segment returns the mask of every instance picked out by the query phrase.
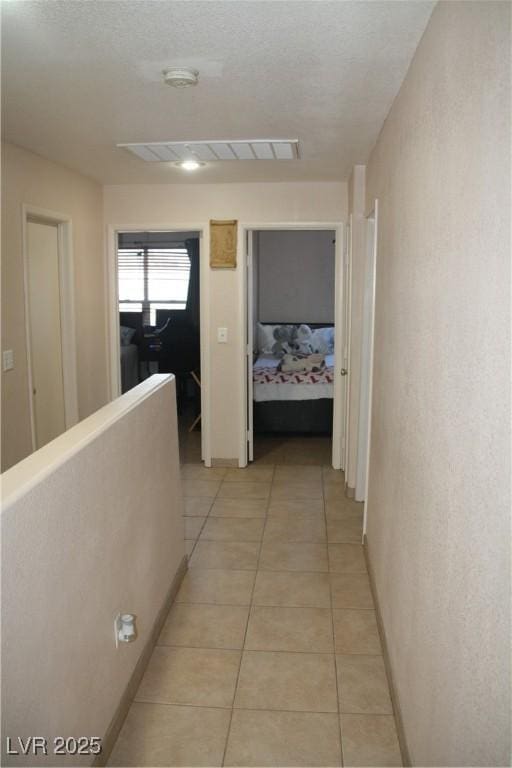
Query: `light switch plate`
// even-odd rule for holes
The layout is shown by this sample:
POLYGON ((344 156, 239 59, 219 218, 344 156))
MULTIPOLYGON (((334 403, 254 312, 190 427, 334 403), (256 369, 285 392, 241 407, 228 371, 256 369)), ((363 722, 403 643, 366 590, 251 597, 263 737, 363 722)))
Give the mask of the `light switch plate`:
POLYGON ((228 329, 224 327, 219 327, 217 330, 217 335, 218 343, 227 343, 228 339, 228 329))
POLYGON ((4 350, 2 355, 3 367, 3 372, 14 369, 14 354, 13 350, 4 350))

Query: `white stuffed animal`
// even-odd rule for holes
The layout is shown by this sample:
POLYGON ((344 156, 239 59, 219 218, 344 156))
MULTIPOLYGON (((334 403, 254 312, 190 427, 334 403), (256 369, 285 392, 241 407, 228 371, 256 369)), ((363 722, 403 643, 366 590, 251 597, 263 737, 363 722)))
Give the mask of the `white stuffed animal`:
POLYGON ((293 353, 300 355, 310 355, 314 352, 312 340, 313 340, 313 335, 311 330, 307 324, 301 324, 297 329, 293 345, 293 353))

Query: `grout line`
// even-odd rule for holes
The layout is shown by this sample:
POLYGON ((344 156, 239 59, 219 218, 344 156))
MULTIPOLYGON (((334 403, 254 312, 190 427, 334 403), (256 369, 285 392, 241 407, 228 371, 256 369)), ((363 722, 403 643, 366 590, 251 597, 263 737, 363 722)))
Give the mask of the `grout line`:
POLYGON ((191 606, 196 605, 201 605, 223 607, 241 607, 245 608, 250 607, 250 603, 226 603, 216 602, 198 601, 194 602, 184 601, 176 601, 176 604, 181 605, 191 606))
MULTIPOLYGON (((194 542, 194 546, 192 548, 190 552, 187 556, 188 558, 187 567, 190 567, 190 562, 194 553, 201 534, 205 526, 206 522, 209 517, 211 510, 220 490, 223 480, 221 477, 217 492, 214 496, 200 497, 192 497, 188 496, 183 498, 211 498, 211 503, 209 509, 204 518, 203 524, 194 542)), ((196 517, 203 517, 201 516, 193 516, 196 517)))
MULTIPOLYGON (((324 605, 313 605, 309 604, 299 605, 296 604, 292 605, 285 603, 281 604, 259 603, 253 603, 255 608, 296 608, 299 610, 309 609, 322 610, 329 610, 329 607, 324 605)), ((177 600, 175 604, 184 605, 205 605, 223 607, 250 607, 250 603, 234 602, 229 603, 223 602, 193 601, 177 600)), ((372 609, 356 608, 351 608, 343 609, 335 609, 337 610, 370 610, 372 609)))
MULTIPOLYGON (((209 709, 223 711, 234 709, 238 711, 255 712, 273 712, 277 713, 281 712, 293 714, 319 714, 339 716, 337 712, 333 710, 312 710, 284 709, 248 707, 225 707, 203 704, 193 704, 186 702, 173 702, 155 701, 147 699, 137 699, 134 703, 146 705, 176 707, 184 707, 194 709, 209 709)), ((372 716, 390 717, 391 715, 379 713, 380 714, 368 713, 372 716)), ((343 714, 348 715, 353 714, 358 715, 367 713, 353 712, 344 712, 343 714)))
MULTIPOLYGON (((302 610, 306 609, 326 611, 332 610, 329 606, 323 605, 291 605, 286 603, 280 604, 252 603, 253 607, 258 608, 274 608, 278 609, 282 608, 302 610)), ((247 607, 251 605, 250 603, 232 603, 212 602, 205 600, 200 600, 193 602, 183 600, 178 602, 181 605, 205 605, 223 607, 247 607)), ((346 610, 372 610, 370 609, 366 609, 351 608, 346 610)), ((336 609, 339 610, 344 610, 346 609, 336 609)))
POLYGON ((250 599, 249 609, 247 617, 240 658, 239 666, 235 684, 231 710, 231 714, 226 735, 226 739, 223 753, 221 765, 224 766, 231 729, 235 705, 235 701, 238 690, 241 669, 244 651, 252 608, 257 575, 263 543, 263 535, 266 525, 268 517, 268 509, 270 502, 271 491, 272 487, 275 470, 275 465, 270 484, 270 490, 266 501, 265 514, 263 529, 261 539, 260 539, 255 572, 255 576, 252 587, 250 599))
MULTIPOLYGON (((219 646, 197 645, 179 645, 175 643, 164 643, 158 642, 154 647, 169 648, 180 650, 184 649, 193 650, 224 651, 235 652, 239 652, 244 651, 251 654, 258 653, 272 653, 317 656, 335 656, 336 654, 334 650, 324 651, 308 651, 271 648, 259 648, 257 649, 245 647, 245 638, 244 645, 237 647, 219 646)), ((349 653, 345 652, 337 655, 363 657, 372 656, 380 657, 380 654, 371 654, 349 653)), ((251 616, 250 610, 248 613, 247 625, 251 616)))
MULTIPOLYGON (((246 567, 238 566, 234 568, 225 567, 214 566, 216 567, 206 567, 204 566, 198 567, 192 564, 191 568, 188 570, 200 570, 204 571, 221 570, 230 570, 241 571, 254 572, 257 570, 256 567, 246 567)), ((227 542, 207 542, 210 543, 229 543, 227 542)), ((246 543, 258 543, 256 542, 243 542, 246 543)), ((230 542, 233 543, 242 543, 240 542, 230 542)))
MULTIPOLYGON (((234 544, 238 543, 243 544, 256 544, 261 542, 262 537, 257 539, 245 539, 241 538, 237 539, 220 539, 202 538, 201 541, 206 542, 220 544, 234 544)), ((237 570, 235 569, 229 569, 232 570, 237 570)))
MULTIPOLYGON (((331 605, 331 622, 333 639, 334 655, 334 665, 337 705, 339 741, 340 747, 340 763, 342 767, 344 763, 341 721, 341 712, 340 689, 338 682, 338 669, 336 649, 336 638, 334 622, 334 614, 332 590, 331 579, 329 574, 329 590, 331 605)), ((326 531, 327 533, 327 517, 325 491, 323 480, 323 470, 322 472, 322 485, 323 499, 324 515, 326 531)), ((331 572, 330 563, 328 541, 327 543, 327 554, 329 573, 331 572)))
MULTIPOLYGON (((328 571, 296 570, 291 571, 289 570, 282 570, 274 569, 271 571, 264 569, 259 569, 266 573, 280 573, 284 574, 297 573, 308 575, 327 575, 328 571)), ((224 568, 220 567, 216 568, 203 568, 196 565, 193 570, 220 570, 224 571, 228 570, 232 571, 243 570, 251 570, 253 569, 233 568, 224 568)), ((335 571, 335 575, 363 575, 367 572, 340 573, 335 571)), ((291 543, 308 543, 306 542, 288 542, 291 543)), ((309 607, 307 606, 296 606, 299 607, 309 607)), ((258 543, 256 542, 248 542, 251 543, 258 543)), ((312 607, 318 607, 316 606, 309 606, 312 607)), ((317 606, 320 607, 326 607, 324 606, 317 606)), ((230 543, 236 543, 235 541, 230 543)), ((316 541, 311 543, 317 543, 316 541)))

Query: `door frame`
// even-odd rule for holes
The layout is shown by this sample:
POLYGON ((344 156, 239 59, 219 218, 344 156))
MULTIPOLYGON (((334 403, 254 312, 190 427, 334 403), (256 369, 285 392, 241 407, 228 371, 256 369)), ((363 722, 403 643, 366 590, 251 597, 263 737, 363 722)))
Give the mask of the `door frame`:
POLYGON ((345 482, 350 445, 351 436, 349 431, 350 417, 351 370, 350 362, 351 360, 351 339, 352 317, 352 282, 353 238, 353 216, 351 212, 345 230, 345 254, 344 265, 345 269, 344 276, 345 321, 344 332, 346 342, 346 346, 343 352, 346 362, 347 376, 346 374, 345 413, 345 433, 343 461, 343 468, 345 472, 345 482))
POLYGON ((23 202, 22 207, 22 241, 24 284, 24 301, 27 374, 32 450, 36 450, 35 412, 33 398, 33 380, 30 323, 28 233, 28 223, 33 222, 57 226, 59 275, 60 311, 64 400, 64 413, 66 430, 79 421, 78 401, 76 341, 74 271, 74 260, 71 218, 67 215, 23 202))
POLYGON ((209 263, 209 223, 204 221, 199 223, 141 224, 135 226, 131 223, 126 225, 120 224, 108 225, 106 233, 107 241, 106 248, 107 254, 106 267, 107 347, 107 365, 110 399, 113 400, 121 395, 120 348, 119 328, 118 289, 117 240, 119 233, 142 232, 199 232, 200 292, 200 349, 201 371, 201 455, 206 467, 210 467, 212 462, 211 455, 210 408, 210 344, 209 321, 210 316, 209 263))
MULTIPOLYGON (((247 414, 248 396, 247 370, 246 365, 248 349, 247 329, 248 323, 248 268, 247 247, 249 232, 268 230, 335 230, 335 331, 335 371, 341 371, 343 357, 342 342, 342 335, 344 319, 343 310, 343 291, 345 248, 345 223, 341 221, 296 222, 239 222, 237 251, 240 256, 240 268, 238 272, 239 316, 239 327, 243 329, 239 339, 239 367, 238 378, 241 383, 238 409, 240 429, 239 442, 239 467, 248 466, 248 418, 247 414)), ((343 448, 346 427, 344 423, 347 404, 346 399, 347 388, 345 383, 346 377, 336 374, 334 384, 332 455, 332 464, 335 469, 343 469, 343 448)))
MULTIPOLYGON (((364 334, 362 340, 362 362, 366 351, 368 361, 367 392, 367 419, 366 432, 363 437, 359 432, 358 439, 364 438, 366 443, 365 455, 366 471, 364 481, 363 542, 367 529, 369 476, 370 472, 371 440, 373 393, 374 349, 375 321, 377 271, 379 201, 376 198, 370 212, 365 216, 366 222, 366 242, 365 246, 366 256, 365 283, 365 293, 369 273, 372 275, 372 288, 368 305, 371 314, 369 332, 365 345, 364 334), (368 229, 371 221, 373 228, 373 242, 371 252, 369 252, 370 244, 368 240, 368 229)), ((356 482, 359 469, 356 466, 356 482)), ((357 499, 357 482, 356 484, 356 501, 357 499)))

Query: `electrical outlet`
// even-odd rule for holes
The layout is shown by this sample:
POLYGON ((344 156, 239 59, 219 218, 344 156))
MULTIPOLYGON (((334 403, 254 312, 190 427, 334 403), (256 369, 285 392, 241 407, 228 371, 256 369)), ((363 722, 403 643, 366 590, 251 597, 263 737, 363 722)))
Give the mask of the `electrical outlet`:
POLYGON ((228 329, 225 327, 219 327, 217 330, 217 335, 218 343, 227 343, 228 339, 228 329))
POLYGON ((14 369, 14 354, 13 350, 4 350, 2 355, 3 367, 3 372, 14 369))

